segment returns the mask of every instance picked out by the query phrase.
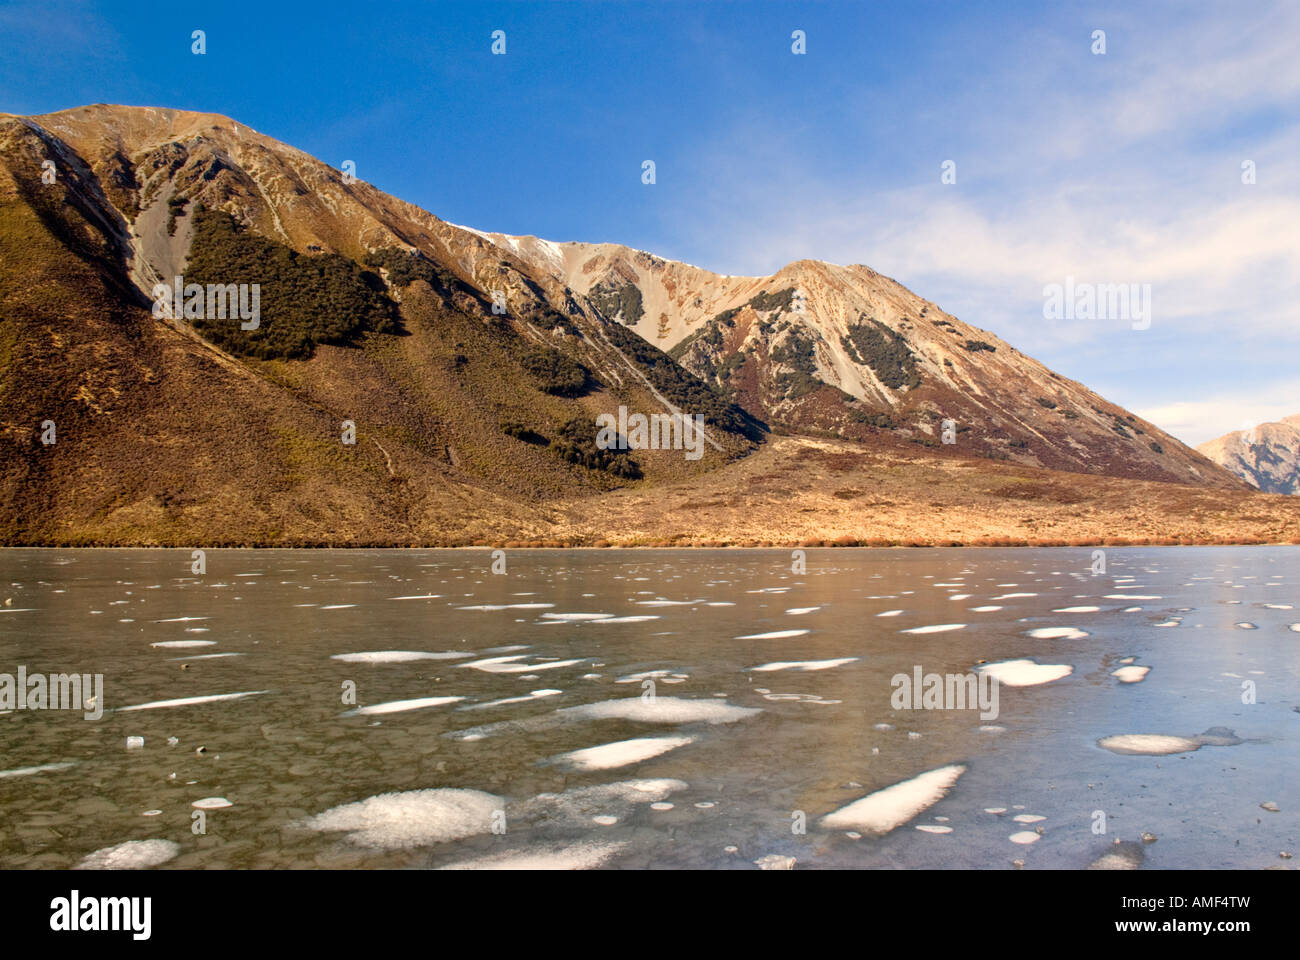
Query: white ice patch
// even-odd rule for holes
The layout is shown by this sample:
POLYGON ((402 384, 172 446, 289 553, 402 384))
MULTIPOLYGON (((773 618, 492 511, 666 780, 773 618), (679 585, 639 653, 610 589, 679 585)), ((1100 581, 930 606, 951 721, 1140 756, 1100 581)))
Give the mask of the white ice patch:
POLYGON ((1014 687, 1037 685, 1054 681, 1070 675, 1073 671, 1073 666, 1061 664, 1040 664, 1031 659, 1020 659, 982 665, 978 668, 980 673, 988 673, 1001 684, 1014 687))
POLYGON ((269 693, 269 690, 260 690, 218 695, 201 696, 151 702, 143 704, 117 708, 117 712, 125 712, 148 709, 168 708, 234 700, 269 693))
POLYGON ((821 818, 820 825, 830 829, 853 829, 882 835, 907 822, 942 799, 966 770, 965 765, 949 765, 922 774, 912 779, 898 783, 873 793, 821 818))
POLYGON ((1096 606, 1074 606, 1072 607, 1056 608, 1051 612, 1058 613, 1084 613, 1099 612, 1100 608, 1096 606))
POLYGON ((1001 605, 986 605, 971 608, 967 608, 972 612, 995 612, 1004 609, 1001 605))
POLYGON ((462 701, 467 698, 460 696, 441 696, 401 700, 360 707, 352 711, 345 712, 343 716, 362 715, 379 715, 427 708, 462 701))
POLYGON ((508 674, 518 673, 524 674, 539 670, 558 669, 586 662, 587 658, 562 660, 534 663, 518 663, 514 662, 523 659, 523 655, 509 655, 505 656, 483 659, 456 665, 465 668, 472 668, 491 673, 508 674))
POLYGON ((661 618, 656 615, 634 615, 632 616, 611 617, 595 621, 594 622, 598 624, 635 623, 650 621, 661 618))
POLYGON ((731 723, 756 715, 762 709, 736 706, 716 700, 688 699, 672 697, 655 697, 645 701, 639 696, 565 708, 556 711, 559 716, 583 719, 622 719, 636 722, 659 723, 679 723, 706 722, 712 724, 731 723))
POLYGON ((1120 682, 1127 683, 1134 683, 1142 681, 1150 670, 1150 667, 1142 666, 1127 665, 1119 668, 1110 674, 1117 678, 1120 682))
POLYGON ((215 645, 217 641, 205 640, 175 640, 150 643, 150 646, 156 648, 188 648, 215 645))
POLYGON ((1002 600, 1022 598, 1031 598, 1039 595, 1036 593, 1030 593, 1022 592, 1020 593, 1010 593, 993 597, 990 599, 997 600, 1002 600))
POLYGON ((53 772, 68 769, 76 765, 75 761, 54 763, 0 771, 0 779, 32 775, 47 772, 53 772))
POLYGON ((688 736, 640 738, 605 744, 564 753, 553 758, 553 762, 572 769, 588 771, 612 769, 641 762, 694 742, 696 738, 688 736))
POLYGON ((499 797, 477 790, 445 788, 380 794, 362 801, 337 806, 304 821, 302 825, 308 829, 323 832, 347 832, 346 839, 359 846, 386 849, 414 848, 491 832, 495 813, 504 809, 504 802, 499 797))
POLYGON ((627 845, 623 843, 580 843, 572 846, 537 850, 533 849, 495 854, 476 859, 449 864, 436 868, 442 870, 569 870, 592 869, 603 865, 627 845))
POLYGON ((791 638, 808 634, 811 631, 807 629, 799 629, 795 630, 787 630, 741 636, 734 638, 740 640, 779 639, 791 638))
POLYGON ((905 629, 899 632, 909 634, 927 634, 947 632, 963 629, 968 625, 965 624, 939 624, 905 629))
POLYGON ((1089 636, 1088 632, 1072 627, 1049 627, 1029 630, 1026 635, 1038 639, 1080 639, 1089 636))
POLYGON ((203 810, 227 808, 233 806, 233 803, 224 797, 210 797, 195 801, 191 804, 194 808, 203 810))
POLYGON ((1198 740, 1170 735, 1142 734, 1106 736, 1098 741, 1098 745, 1112 752, 1127 755, 1165 755, 1196 751, 1202 746, 1198 740))
POLYGON ((1119 600, 1159 600, 1164 597, 1153 595, 1135 595, 1115 594, 1113 595, 1105 595, 1102 599, 1119 600))
POLYGON ((425 660, 444 660, 464 658, 472 655, 471 653, 454 651, 436 652, 386 650, 332 655, 330 659, 351 663, 395 663, 425 660))
POLYGON ((556 606, 552 603, 535 602, 533 603, 524 603, 497 605, 492 604, 456 607, 456 609, 464 611, 496 611, 518 609, 543 609, 556 606))
POLYGON ((614 615, 605 613, 545 613, 541 615, 543 619, 557 620, 562 621, 575 621, 575 622, 610 619, 614 615))
POLYGON ((789 661, 775 662, 749 668, 751 672, 769 672, 785 670, 808 671, 817 671, 829 669, 848 663, 855 662, 860 658, 852 657, 812 661, 789 661))
POLYGON ((894 617, 902 614, 905 611, 901 609, 892 610, 886 611, 876 614, 877 617, 894 617))
POLYGON ((788 615, 803 615, 818 611, 822 608, 818 606, 811 607, 791 608, 784 611, 788 615))
POLYGON ((1020 831, 1008 837, 1011 842, 1021 845, 1027 845, 1035 843, 1040 839, 1040 835, 1034 831, 1020 831))
POLYGON ((73 869, 86 870, 106 869, 110 870, 129 869, 143 869, 159 865, 176 857, 180 853, 181 847, 173 841, 159 839, 129 841, 97 850, 87 856, 73 869))
POLYGON ((534 690, 527 695, 500 699, 477 704, 471 704, 457 709, 462 711, 491 708, 506 705, 520 703, 562 694, 563 690, 553 689, 534 690))

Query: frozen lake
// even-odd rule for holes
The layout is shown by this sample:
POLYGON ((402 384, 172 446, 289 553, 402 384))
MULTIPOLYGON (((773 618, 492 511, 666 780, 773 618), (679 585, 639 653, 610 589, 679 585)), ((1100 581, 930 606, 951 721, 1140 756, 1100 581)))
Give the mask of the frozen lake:
POLYGON ((807 550, 802 572, 788 550, 507 551, 505 573, 493 574, 490 551, 207 551, 205 574, 193 575, 189 551, 0 549, 0 675, 56 674, 103 675, 101 698, 87 709, 0 709, 0 866, 11 869, 133 864, 193 868, 525 866, 754 869, 756 861, 807 868, 1083 868, 1095 863, 1163 868, 1260 868, 1280 864, 1300 839, 1300 552, 1295 548, 1107 548, 1105 573, 1095 573, 1092 549, 807 550), (896 676, 996 676, 997 717, 941 701, 932 709, 896 709, 896 676))

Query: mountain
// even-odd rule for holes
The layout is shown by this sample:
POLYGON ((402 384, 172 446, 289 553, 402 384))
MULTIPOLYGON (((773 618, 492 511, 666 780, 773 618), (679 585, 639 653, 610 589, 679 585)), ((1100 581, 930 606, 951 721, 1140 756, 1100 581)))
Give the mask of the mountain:
POLYGON ((987 331, 968 325, 866 266, 841 266, 810 260, 796 261, 769 277, 725 276, 614 244, 554 243, 531 237, 482 234, 594 302, 606 316, 628 326, 775 429, 864 440, 885 436, 933 448, 941 445, 943 420, 954 420, 955 446, 968 454, 1032 466, 1113 476, 1227 486, 1233 483, 1204 458, 1156 427, 1030 358, 987 331))
POLYGON ((866 268, 800 261, 767 278, 726 277, 622 247, 507 237, 453 225, 223 116, 167 109, 96 105, 31 118, 0 114, 0 454, 0 542, 8 544, 392 544, 670 542, 865 538, 872 531, 926 540, 1115 535, 1284 538, 1300 535, 1288 505, 1259 504, 1249 525, 1225 529, 1221 519, 1252 494, 1244 483, 1160 431, 866 268), (603 449, 598 417, 701 416, 704 427, 694 449, 603 449), (928 521, 948 496, 960 511, 928 521))
POLYGON ((1248 431, 1235 431, 1197 446, 1198 451, 1263 492, 1285 494, 1300 494, 1300 415, 1292 415, 1279 421, 1261 424, 1248 431))

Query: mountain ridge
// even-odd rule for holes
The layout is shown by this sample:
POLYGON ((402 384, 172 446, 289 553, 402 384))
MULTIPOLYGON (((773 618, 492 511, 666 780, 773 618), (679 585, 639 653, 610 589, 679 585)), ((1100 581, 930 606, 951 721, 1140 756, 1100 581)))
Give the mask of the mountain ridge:
MULTIPOLYGON (((1055 477, 1048 484, 1100 490, 1110 482, 1163 483, 1235 502, 1246 485, 1152 426, 867 268, 798 260, 769 277, 730 277, 613 244, 554 243, 460 228, 217 113, 100 105, 32 117, 0 116, 0 442, 6 453, 0 488, 11 511, 0 531, 4 543, 460 543, 505 540, 664 540, 658 505, 696 484, 728 486, 754 470, 784 472, 783 452, 801 451, 769 433, 832 438, 844 459, 886 472, 906 465, 974 462, 976 469, 1055 477), (149 314, 152 284, 197 266, 218 283, 263 280, 267 311, 256 333, 149 314), (709 446, 697 463, 675 450, 603 451, 592 442, 595 418, 624 406, 635 412, 707 416, 709 446), (58 422, 58 445, 42 446, 36 427, 48 417, 58 422), (614 518, 602 505, 612 495, 643 512, 614 518), (672 309, 665 337, 645 307, 672 309), (577 518, 610 515, 604 536, 577 518), (339 443, 343 421, 355 422, 356 444, 339 443), (339 304, 370 304, 371 323, 339 304), (1047 389, 1081 411, 1067 418, 1047 389), (54 184, 41 182, 46 160, 58 170, 54 184), (954 444, 939 439, 950 417, 954 444)), ((1007 518, 985 524, 970 512, 966 524, 988 537, 1022 529, 1007 518)), ((911 496, 902 494, 852 522, 868 528, 911 496)), ((1268 508, 1267 537, 1286 537, 1291 519, 1268 508)), ((1209 519, 1188 526, 1188 536, 1219 536, 1209 519)), ((774 513, 765 523, 775 539, 784 519, 774 513)), ((1087 536, 1087 522, 1060 525, 1087 536)))
POLYGON ((1300 414, 1261 424, 1246 430, 1234 431, 1197 446, 1198 451, 1263 492, 1293 495, 1300 494, 1300 414))

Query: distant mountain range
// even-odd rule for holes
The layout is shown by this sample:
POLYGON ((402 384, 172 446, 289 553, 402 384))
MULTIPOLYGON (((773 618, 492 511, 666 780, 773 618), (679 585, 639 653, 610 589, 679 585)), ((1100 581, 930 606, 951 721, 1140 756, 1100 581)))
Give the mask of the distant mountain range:
MULTIPOLYGON (((557 243, 457 227, 226 117, 167 109, 96 105, 35 117, 0 116, 0 491, 6 504, 0 534, 3 543, 403 544, 772 539, 815 530, 861 541, 867 531, 910 530, 923 539, 1058 530, 1114 532, 1119 500, 1031 521, 1024 502, 1081 503, 1112 480, 1189 488, 1234 504, 1249 490, 1238 478, 1164 432, 867 268, 800 260, 767 277, 728 277, 614 244, 557 243), (596 425, 600 416, 703 416, 705 440, 697 459, 677 449, 604 449, 596 425), (913 495, 933 514, 942 478, 969 469, 1001 479, 983 491, 994 499, 928 527, 906 511, 913 495), (892 464, 927 465, 934 488, 854 502, 863 492, 834 474, 892 464), (786 496, 777 493, 771 517, 758 508, 764 479, 788 473, 816 449, 838 451, 840 468, 806 471, 806 517, 793 524, 786 496), (690 500, 707 486, 711 502, 743 508, 720 519, 690 500), (257 319, 236 316, 235 295, 256 295, 257 319)), ((1259 527, 1267 537, 1290 536, 1290 514, 1259 527)), ((1223 536, 1209 522, 1187 527, 1190 536, 1223 536)))
POLYGON ((1300 494, 1300 415, 1293 415, 1276 422, 1263 423, 1250 429, 1234 431, 1198 446, 1197 450, 1263 492, 1286 494, 1300 494))

